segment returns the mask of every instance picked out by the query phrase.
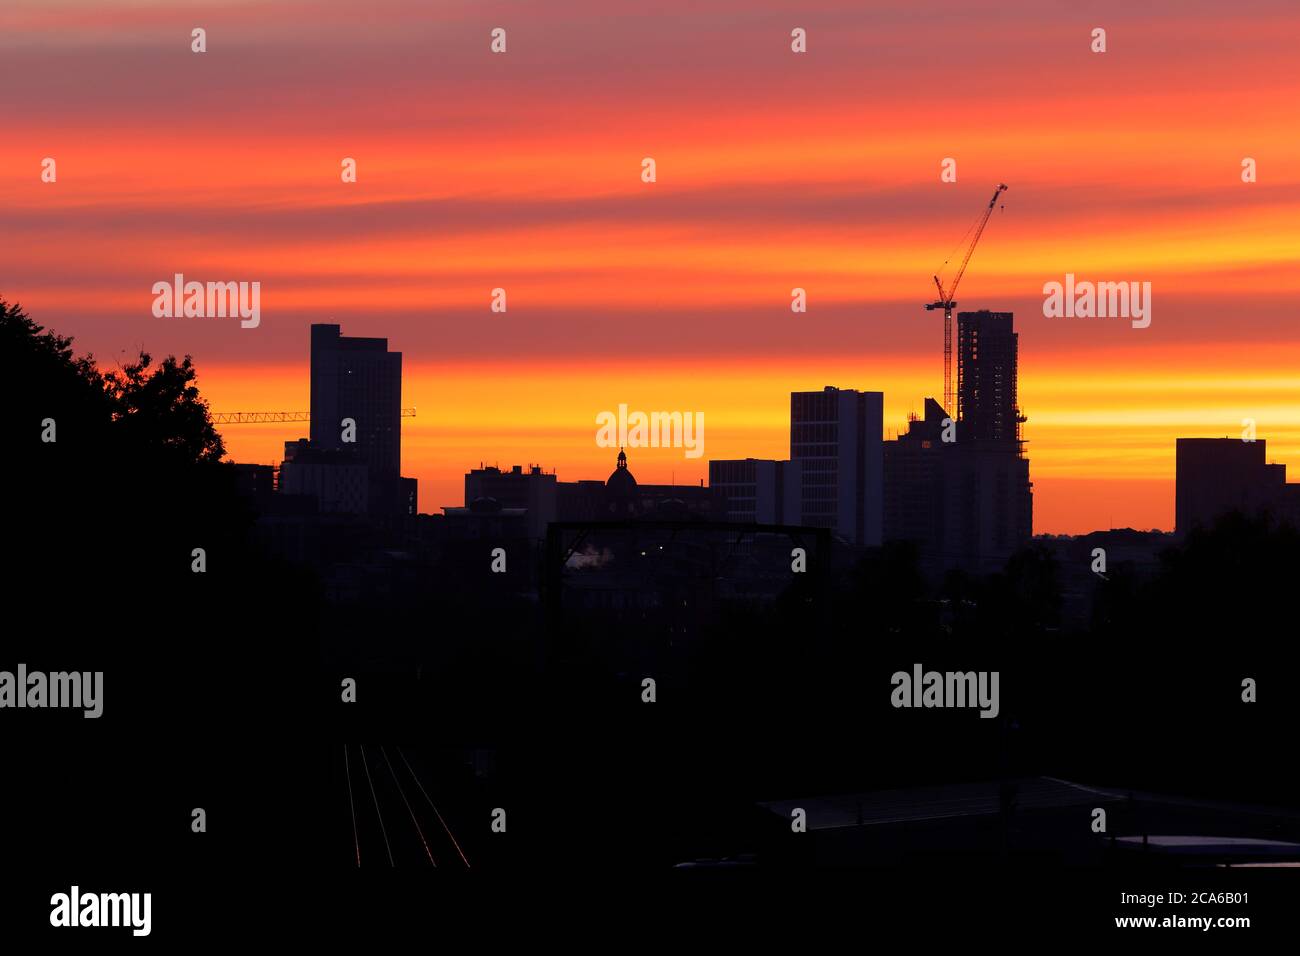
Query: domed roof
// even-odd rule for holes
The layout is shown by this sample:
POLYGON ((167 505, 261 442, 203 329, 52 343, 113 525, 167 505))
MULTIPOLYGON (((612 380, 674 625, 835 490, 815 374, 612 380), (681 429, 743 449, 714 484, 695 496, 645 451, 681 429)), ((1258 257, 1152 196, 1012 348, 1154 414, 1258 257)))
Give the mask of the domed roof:
POLYGON ((621 448, 615 470, 608 479, 606 484, 607 490, 617 493, 628 494, 634 492, 637 486, 637 481, 628 469, 626 454, 621 448))

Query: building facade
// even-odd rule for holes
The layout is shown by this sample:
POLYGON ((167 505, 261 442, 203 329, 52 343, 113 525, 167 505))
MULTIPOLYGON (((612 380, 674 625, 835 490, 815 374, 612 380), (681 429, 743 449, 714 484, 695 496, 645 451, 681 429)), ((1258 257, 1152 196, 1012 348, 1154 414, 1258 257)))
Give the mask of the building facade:
POLYGON ((908 430, 895 439, 884 443, 884 517, 883 538, 890 541, 911 541, 924 548, 937 547, 944 537, 945 510, 939 488, 942 477, 944 423, 948 416, 936 400, 927 397, 924 406, 924 417, 910 419, 908 430))
POLYGON ((829 528, 854 545, 867 547, 878 546, 882 540, 883 512, 883 393, 826 387, 820 392, 796 392, 791 394, 791 460, 800 470, 799 514, 802 525, 829 528))
POLYGON ((1266 463, 1266 440, 1245 441, 1231 438, 1177 438, 1176 446, 1175 532, 1182 535, 1198 526, 1207 527, 1224 514, 1235 511, 1250 515, 1263 511, 1271 512, 1275 517, 1294 522, 1300 517, 1300 485, 1286 483, 1286 465, 1266 463))
POLYGON ((1015 441, 1018 437, 1018 336, 1013 329, 1013 313, 984 311, 958 313, 958 362, 957 419, 960 423, 961 440, 1015 441))
POLYGON ((954 421, 933 398, 926 399, 924 418, 910 420, 908 430, 885 445, 885 536, 887 540, 910 541, 918 547, 923 566, 934 574, 957 568, 982 575, 999 570, 1014 553, 1027 545, 1032 537, 1032 485, 1020 429, 1024 420, 1018 405, 1018 344, 1011 313, 982 311, 959 313, 958 384, 958 418, 954 421))
POLYGON ((503 509, 523 509, 526 515, 527 537, 538 539, 545 538, 547 525, 557 518, 557 476, 553 473, 545 473, 539 465, 516 466, 505 472, 494 466, 481 467, 470 471, 465 477, 465 506, 469 507, 479 500, 496 501, 503 509))
POLYGON ((311 329, 310 396, 311 410, 310 436, 313 447, 320 450, 353 451, 378 475, 399 475, 401 463, 401 353, 389 351, 387 339, 342 336, 338 325, 312 324, 311 329), (344 419, 355 421, 355 442, 343 442, 344 419))
POLYGON ((768 524, 799 524, 801 485, 799 478, 801 469, 798 462, 747 458, 732 460, 710 460, 708 486, 717 490, 725 500, 725 520, 734 522, 768 524))
MULTIPOLYGON (((415 479, 401 477, 401 353, 389 351, 387 339, 342 336, 339 325, 315 324, 311 325, 310 412, 310 443, 298 443, 297 467, 290 469, 290 482, 297 487, 320 490, 334 505, 322 500, 321 511, 350 509, 361 482, 354 473, 358 464, 365 469, 363 514, 410 517, 418 512, 418 485, 415 479), (321 469, 343 469, 330 476, 321 469)), ((286 455, 285 466, 295 460, 286 455)))
POLYGON ((614 470, 606 480, 559 481, 554 473, 545 473, 540 466, 531 465, 526 469, 517 464, 507 471, 491 466, 474 469, 465 475, 465 507, 470 508, 477 502, 493 502, 501 508, 522 514, 529 538, 539 540, 546 537, 548 524, 557 521, 613 521, 639 517, 672 519, 690 517, 711 520, 723 520, 725 505, 721 494, 711 487, 688 485, 656 485, 639 483, 630 469, 626 453, 620 449, 614 470))

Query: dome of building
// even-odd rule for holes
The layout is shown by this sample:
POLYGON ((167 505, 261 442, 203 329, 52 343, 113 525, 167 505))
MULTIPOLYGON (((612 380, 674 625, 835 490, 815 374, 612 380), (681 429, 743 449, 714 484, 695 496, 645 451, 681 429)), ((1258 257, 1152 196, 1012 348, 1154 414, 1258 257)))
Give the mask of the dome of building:
POLYGON ((628 469, 625 451, 620 449, 615 470, 606 482, 606 487, 608 491, 618 494, 633 494, 637 486, 637 481, 628 469))

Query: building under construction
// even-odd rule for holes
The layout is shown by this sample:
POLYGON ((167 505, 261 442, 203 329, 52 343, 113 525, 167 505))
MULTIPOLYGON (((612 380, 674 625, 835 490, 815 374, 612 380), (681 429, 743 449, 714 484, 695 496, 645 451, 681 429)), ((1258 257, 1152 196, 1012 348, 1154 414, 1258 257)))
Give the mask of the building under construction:
POLYGON ((924 417, 912 417, 907 431, 884 445, 884 538, 913 542, 919 549, 923 565, 934 573, 956 568, 975 573, 999 571, 1010 556, 1032 538, 1032 487, 1021 432, 1024 419, 1019 410, 1017 391, 1018 344, 1011 313, 982 311, 958 313, 957 416, 955 420, 934 398, 926 398, 924 417))

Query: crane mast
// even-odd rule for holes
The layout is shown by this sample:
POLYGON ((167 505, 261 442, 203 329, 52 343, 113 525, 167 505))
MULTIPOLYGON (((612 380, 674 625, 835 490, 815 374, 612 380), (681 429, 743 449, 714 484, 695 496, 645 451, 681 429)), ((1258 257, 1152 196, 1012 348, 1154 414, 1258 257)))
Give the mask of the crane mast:
POLYGON ((927 311, 941 309, 944 313, 944 411, 956 419, 957 411, 954 405, 952 370, 952 314, 957 303, 953 297, 1001 193, 1008 189, 1007 185, 999 183, 986 209, 979 220, 970 243, 965 252, 960 266, 946 291, 938 275, 932 276, 939 293, 939 300, 924 306, 927 311))

